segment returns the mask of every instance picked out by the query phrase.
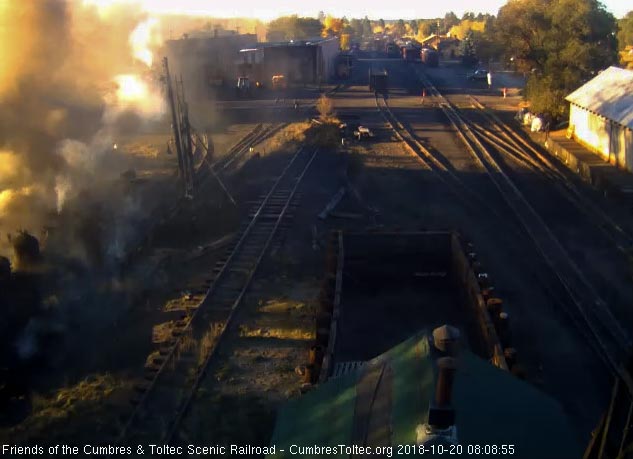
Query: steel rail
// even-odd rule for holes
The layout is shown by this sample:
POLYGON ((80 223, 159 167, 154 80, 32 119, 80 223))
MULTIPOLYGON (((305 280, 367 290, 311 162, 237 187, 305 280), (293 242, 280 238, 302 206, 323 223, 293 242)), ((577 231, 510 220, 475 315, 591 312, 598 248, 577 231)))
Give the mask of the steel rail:
POLYGON ((178 412, 172 423, 171 428, 167 435, 163 440, 168 444, 177 432, 180 425, 190 406, 212 360, 215 356, 227 332, 231 326, 237 310, 255 275, 273 240, 282 221, 286 215, 287 210, 299 187, 304 177, 314 160, 319 150, 315 149, 310 158, 298 177, 296 177, 294 186, 290 192, 282 209, 253 267, 250 271, 246 281, 238 296, 232 304, 229 315, 214 346, 206 356, 204 361, 198 369, 195 380, 181 408, 178 412))
MULTIPOLYGON (((242 247, 259 222, 261 216, 269 204, 270 200, 281 184, 287 178, 287 174, 291 167, 302 153, 304 148, 299 148, 276 180, 246 227, 226 260, 222 265, 216 276, 203 297, 178 333, 159 366, 155 369, 147 386, 143 387, 143 392, 135 407, 120 432, 118 439, 119 443, 123 442, 140 413, 146 406, 150 395, 155 389, 159 380, 166 372, 169 365, 175 365, 178 361, 178 357, 183 338, 192 327, 197 319, 203 315, 209 307, 208 305, 214 294, 216 294, 217 286, 232 268, 233 259, 236 259, 242 247)), ((241 291, 245 291, 253 275, 249 274, 241 291)), ((283 209, 284 215, 291 198, 288 198, 283 209)), ((260 263, 262 256, 257 259, 255 267, 260 263)), ((240 301, 244 293, 240 293, 239 297, 240 301)), ((230 311, 229 317, 234 312, 230 311)), ((313 155, 310 160, 312 163, 313 155)))
MULTIPOLYGON (((480 212, 482 208, 501 221, 508 221, 505 217, 478 192, 467 185, 450 169, 446 167, 442 160, 447 161, 446 158, 439 159, 429 150, 420 143, 412 132, 398 120, 391 110, 385 98, 376 95, 376 105, 386 123, 390 126, 398 138, 405 146, 408 152, 418 159, 421 164, 435 175, 467 208, 474 212, 480 212)), ((516 237, 521 237, 520 227, 512 223, 512 230, 516 237)), ((485 166, 473 152, 473 155, 483 172, 485 166)), ((456 131, 458 136, 462 136, 462 132, 456 131)))
POLYGON ((478 137, 445 97, 423 76, 422 81, 441 102, 440 107, 454 127, 463 133, 463 137, 468 139, 469 150, 474 151, 486 166, 486 172, 522 224, 542 256, 557 277, 569 296, 601 351, 600 355, 614 373, 622 375, 621 363, 630 348, 631 343, 627 333, 621 327, 604 302, 597 294, 592 286, 539 215, 490 153, 481 143, 478 137), (592 320, 591 315, 597 320, 592 320))
MULTIPOLYGON (((411 154, 418 156, 419 155, 399 132, 398 127, 404 130, 405 126, 399 122, 390 109, 389 112, 396 121, 391 121, 386 114, 382 113, 383 107, 378 102, 379 98, 376 98, 376 104, 384 119, 394 132, 399 140, 404 143, 407 151, 411 154)), ((451 123, 455 130, 456 135, 463 141, 467 149, 483 170, 485 173, 485 166, 477 154, 475 149, 457 126, 451 120, 451 123)), ((468 204, 470 208, 476 211, 480 211, 472 202, 464 197, 459 191, 455 190, 452 184, 443 179, 441 172, 445 170, 443 167, 439 171, 428 165, 426 166, 444 183, 463 201, 468 204)), ((597 355, 601 355, 602 349, 593 343, 592 337, 583 327, 583 323, 578 320, 580 319, 569 312, 569 315, 576 325, 579 331, 586 339, 597 355)), ((482 206, 487 211, 495 215, 499 220, 507 223, 511 223, 477 193, 473 191, 472 194, 482 206)), ((511 224, 510 227, 514 234, 515 239, 524 237, 525 229, 518 221, 519 225, 511 224)), ((453 175, 455 181, 460 182, 462 187, 467 188, 458 177, 453 175)), ((384 107, 385 111, 389 108, 385 100, 384 107)), ((432 156, 431 152, 426 149, 426 155, 432 156)), ((427 164, 423 158, 418 158, 422 163, 427 164)), ((441 164, 441 161, 434 164, 441 164)), ((412 138, 415 135, 411 134, 412 138)))
POLYGON ((469 96, 479 110, 513 145, 515 149, 522 150, 524 155, 529 155, 528 151, 537 158, 541 164, 534 167, 550 178, 555 179, 564 187, 563 192, 570 201, 580 211, 591 217, 596 218, 603 222, 599 224, 592 220, 596 227, 608 237, 619 251, 628 256, 633 246, 633 236, 598 206, 582 194, 578 187, 555 166, 553 162, 505 124, 494 115, 489 112, 475 97, 469 96))

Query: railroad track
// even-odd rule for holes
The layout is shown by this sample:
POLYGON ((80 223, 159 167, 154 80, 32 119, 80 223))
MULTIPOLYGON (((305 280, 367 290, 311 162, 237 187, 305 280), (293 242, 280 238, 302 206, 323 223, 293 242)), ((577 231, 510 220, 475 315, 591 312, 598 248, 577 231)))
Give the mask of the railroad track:
POLYGON ((297 192, 303 178, 317 155, 317 151, 301 147, 294 155, 266 195, 262 196, 249 215, 249 221, 242 226, 233 244, 227 251, 226 257, 218 262, 213 270, 213 278, 202 300, 188 308, 188 313, 177 323, 170 340, 159 349, 159 356, 146 366, 144 382, 135 388, 138 395, 133 401, 134 407, 118 437, 118 444, 165 444, 174 437, 209 366, 222 343, 227 331, 233 327, 236 313, 259 267, 276 235, 290 217, 299 195, 297 192))
MULTIPOLYGON (((630 337, 615 318, 608 307, 541 217, 535 210, 489 149, 484 144, 484 135, 455 108, 430 82, 424 75, 420 77, 427 89, 439 102, 440 107, 468 149, 484 167, 488 176, 517 218, 523 228, 532 240, 539 253, 558 280, 574 306, 575 311, 569 311, 575 323, 582 327, 581 332, 591 339, 591 344, 610 370, 630 383, 630 378, 622 366, 631 347, 630 337)), ((521 160, 526 161, 536 167, 534 158, 528 159, 524 150, 521 160)))
MULTIPOLYGON (((385 97, 376 94, 375 98, 376 106, 385 121, 394 132, 396 136, 403 144, 406 150, 417 159, 423 168, 432 172, 452 193, 466 208, 475 213, 485 212, 495 216, 498 221, 504 221, 512 225, 512 229, 516 237, 521 237, 521 230, 516 221, 509 222, 506 216, 501 214, 498 208, 490 202, 497 197, 497 192, 487 194, 490 196, 485 196, 480 192, 467 185, 453 170, 448 159, 438 153, 427 148, 416 138, 415 134, 394 115, 385 97)), ((484 165, 477 161, 483 172, 484 165)))
MULTIPOLYGON (((197 185, 204 183, 212 172, 218 174, 227 174, 250 150, 250 148, 269 138, 288 125, 290 123, 269 123, 271 124, 258 123, 255 127, 228 150, 228 152, 219 159, 211 164, 202 163, 195 173, 195 180, 197 185)), ((316 102, 300 107, 304 112, 315 107, 316 102)), ((325 94, 329 95, 336 93, 342 86, 338 85, 325 94)))
POLYGON ((252 130, 231 147, 228 152, 215 162, 209 165, 205 160, 195 172, 195 180, 197 188, 203 184, 211 174, 228 174, 234 167, 250 150, 250 148, 254 146, 273 135, 287 125, 287 123, 273 123, 265 125, 260 123, 252 130))
POLYGON ((571 179, 546 156, 486 109, 477 99, 469 95, 468 98, 487 124, 493 126, 494 131, 486 128, 480 124, 471 120, 470 123, 487 144, 503 153, 508 157, 541 174, 554 184, 567 199, 577 210, 586 215, 605 237, 612 242, 616 249, 626 256, 630 255, 633 248, 633 237, 627 230, 582 193, 571 179))

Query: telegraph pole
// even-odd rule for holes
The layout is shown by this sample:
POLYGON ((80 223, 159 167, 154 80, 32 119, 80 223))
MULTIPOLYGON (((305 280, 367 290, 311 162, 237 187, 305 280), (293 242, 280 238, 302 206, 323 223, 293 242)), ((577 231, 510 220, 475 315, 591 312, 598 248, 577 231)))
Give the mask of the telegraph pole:
POLYGON ((187 188, 185 174, 185 170, 183 160, 182 143, 180 133, 180 128, 178 116, 174 98, 172 83, 169 71, 168 61, 167 57, 164 57, 163 62, 167 87, 167 95, 172 117, 172 126, 176 148, 179 168, 179 177, 182 179, 185 186, 185 192, 187 192, 187 188))
POLYGON ((181 117, 180 123, 181 131, 182 150, 184 174, 185 179, 186 195, 190 197, 193 197, 194 175, 194 171, 192 145, 192 134, 188 116, 188 107, 185 99, 183 82, 181 76, 178 94, 179 110, 181 117))

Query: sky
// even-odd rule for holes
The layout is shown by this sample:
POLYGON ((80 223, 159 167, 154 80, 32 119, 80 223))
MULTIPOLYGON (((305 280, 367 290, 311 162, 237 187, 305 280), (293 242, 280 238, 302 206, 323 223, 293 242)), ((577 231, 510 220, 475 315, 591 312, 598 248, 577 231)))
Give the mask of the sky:
MULTIPOLYGON (((382 0, 322 0, 306 2, 298 0, 242 0, 236 1, 206 0, 83 0, 88 3, 106 4, 116 2, 141 3, 146 10, 156 13, 207 15, 219 17, 257 17, 264 20, 269 20, 282 15, 293 14, 316 17, 320 10, 333 16, 362 17, 366 15, 372 19, 402 19, 443 17, 446 12, 452 11, 460 17, 467 11, 496 14, 499 8, 506 3, 506 0, 400 0, 393 2, 382 0)), ((601 0, 607 9, 619 18, 624 16, 633 6, 630 0, 601 0)))

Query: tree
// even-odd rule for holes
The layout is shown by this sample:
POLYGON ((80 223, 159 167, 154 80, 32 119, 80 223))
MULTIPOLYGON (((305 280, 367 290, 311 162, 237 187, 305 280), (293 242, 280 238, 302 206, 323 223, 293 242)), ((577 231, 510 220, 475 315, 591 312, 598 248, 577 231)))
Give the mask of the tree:
POLYGON ((316 107, 318 113, 321 119, 327 119, 332 115, 334 108, 333 102, 330 98, 323 94, 317 102, 316 107))
POLYGON ((463 39, 469 31, 480 32, 484 32, 486 24, 483 20, 479 21, 474 21, 467 19, 461 21, 458 25, 453 26, 450 30, 450 35, 459 39, 463 39))
POLYGON ((362 33, 364 37, 368 38, 372 37, 373 34, 373 30, 371 22, 367 16, 365 16, 362 21, 363 28, 362 33))
POLYGON ((548 113, 555 117, 562 117, 566 108, 564 97, 598 72, 617 61, 616 23, 615 18, 596 0, 524 0, 509 2, 500 9, 496 23, 497 35, 496 39, 502 47, 507 58, 513 57, 520 70, 529 72, 530 76, 526 89, 526 95, 534 111, 548 113))
POLYGON ((620 55, 620 61, 621 65, 629 69, 633 69, 633 54, 626 50, 626 47, 633 45, 633 11, 629 11, 625 17, 619 20, 618 25, 619 30, 617 36, 619 49, 621 50, 620 55))
POLYGON ((342 19, 337 18, 328 15, 325 20, 323 26, 323 30, 322 35, 325 37, 331 35, 339 35, 341 32, 344 24, 342 19))
POLYGON ((346 33, 342 33, 340 36, 340 49, 344 51, 349 50, 350 48, 350 34, 346 33))
POLYGON ((485 63, 493 60, 498 60, 502 58, 504 53, 503 47, 496 38, 497 34, 496 27, 496 18, 493 16, 488 16, 485 21, 485 26, 483 31, 473 31, 473 40, 474 40, 478 58, 485 63))
POLYGON ((321 35, 322 25, 317 19, 301 17, 294 15, 280 17, 272 21, 268 24, 268 28, 266 36, 268 41, 284 41, 298 39, 306 39, 315 37, 321 35))
POLYGON ((412 20, 409 22, 409 26, 411 30, 411 34, 413 35, 417 35, 418 29, 418 23, 416 20, 412 20))
POLYGON ((353 18, 355 19, 351 19, 350 24, 351 33, 355 39, 357 39, 361 38, 364 34, 363 26, 363 22, 359 19, 353 18))
POLYGON ((384 30, 385 28, 385 21, 383 19, 379 19, 378 24, 380 27, 380 28, 384 30))
POLYGON ((447 30, 450 30, 450 28, 456 25, 461 21, 459 19, 455 14, 453 11, 446 13, 444 19, 444 24, 447 30))
POLYGON ((633 11, 629 11, 623 18, 618 21, 618 31, 617 36, 619 49, 623 50, 627 46, 633 45, 633 11))
POLYGON ((461 57, 463 64, 467 65, 471 65, 476 64, 478 60, 474 40, 473 31, 469 30, 466 35, 460 43, 458 53, 461 57))
POLYGON ((399 19, 394 26, 393 31, 393 33, 397 36, 402 36, 406 33, 406 29, 404 21, 405 20, 399 19))
POLYGON ((432 20, 428 20, 420 19, 422 20, 418 20, 418 35, 419 39, 422 39, 427 37, 433 33, 434 21, 432 20))

